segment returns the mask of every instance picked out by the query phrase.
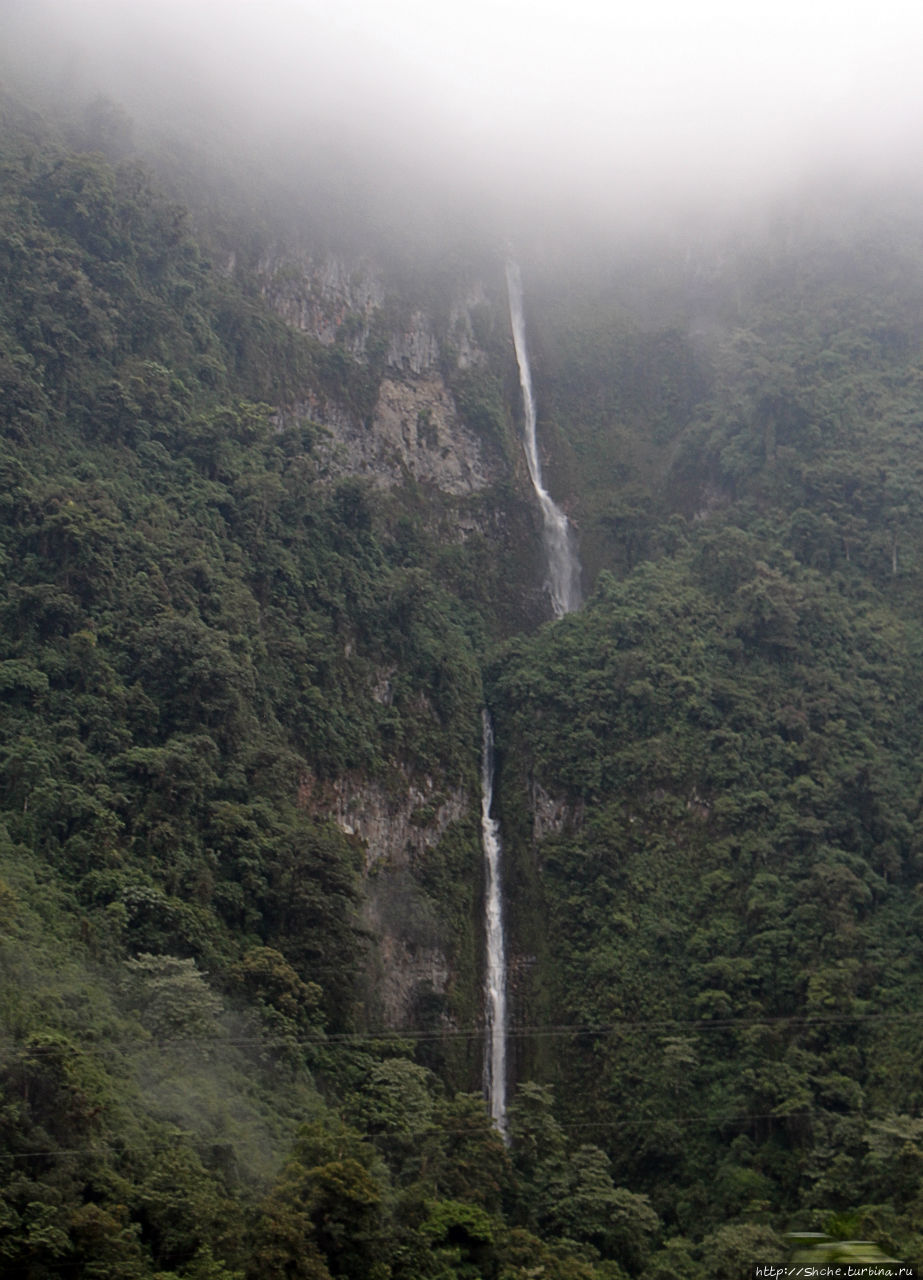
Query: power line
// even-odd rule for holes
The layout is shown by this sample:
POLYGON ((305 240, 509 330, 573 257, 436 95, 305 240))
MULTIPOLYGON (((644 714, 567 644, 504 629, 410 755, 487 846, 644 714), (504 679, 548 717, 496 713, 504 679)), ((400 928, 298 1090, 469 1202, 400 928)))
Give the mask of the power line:
MULTIPOLYGON (((506 1030, 509 1039, 568 1039, 612 1037, 624 1031, 644 1030, 666 1032, 671 1030, 724 1031, 762 1027, 769 1029, 822 1027, 861 1024, 901 1024, 923 1022, 923 1011, 916 1012, 818 1014, 799 1014, 729 1018, 627 1018, 599 1025, 545 1024, 511 1026, 506 1030)), ((230 1047, 259 1047, 263 1048, 305 1046, 320 1048, 339 1045, 412 1042, 421 1043, 449 1040, 479 1041, 487 1034, 483 1026, 468 1027, 446 1027, 428 1030, 390 1028, 360 1032, 341 1032, 286 1036, 179 1036, 171 1035, 104 1040, 95 1045, 22 1045, 30 1052, 52 1052, 67 1048, 75 1052, 108 1051, 127 1047, 152 1048, 172 1046, 203 1047, 218 1045, 230 1047)))
MULTIPOLYGON (((767 1120, 812 1119, 833 1113, 804 1111, 745 1114, 665 1116, 639 1118, 620 1118, 607 1121, 602 1120, 566 1122, 554 1121, 556 1128, 564 1132, 577 1132, 581 1131, 606 1132, 619 1131, 625 1128, 647 1128, 663 1124, 681 1126, 742 1124, 767 1120)), ((162 1145, 155 1148, 145 1146, 100 1144, 86 1147, 0 1154, 0 1164, 4 1160, 21 1160, 45 1158, 64 1158, 107 1153, 124 1154, 143 1152, 159 1153, 172 1149, 162 1145)), ((486 1122, 484 1128, 456 1128, 434 1125, 412 1135, 416 1141, 429 1136, 480 1136, 493 1130, 486 1122)), ((388 1132, 377 1134, 365 1134, 356 1132, 363 1141, 374 1142, 375 1137, 388 1136, 388 1132)), ((188 1133, 184 1132, 177 1137, 188 1137, 188 1133)), ((485 1107, 485 1122, 489 1120, 485 1107)), ((834 1113, 844 1115, 853 1113, 834 1113)))

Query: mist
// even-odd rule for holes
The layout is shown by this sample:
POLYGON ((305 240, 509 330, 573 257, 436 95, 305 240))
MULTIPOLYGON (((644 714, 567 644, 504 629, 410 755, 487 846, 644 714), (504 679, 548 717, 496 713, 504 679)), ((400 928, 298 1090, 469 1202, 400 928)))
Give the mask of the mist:
POLYGON ((915 68, 923 42, 923 15, 905 4, 761 3, 748 6, 711 0, 693 7, 671 0, 616 11, 602 3, 494 0, 433 5, 417 0, 266 1, 166 0, 127 6, 115 0, 11 0, 5 20, 12 79, 70 99, 104 92, 146 124, 197 135, 198 145, 249 154, 285 174, 290 187, 308 192, 349 171, 361 178, 346 199, 390 202, 394 219, 414 219, 421 209, 452 208, 506 236, 545 230, 604 233, 682 218, 732 217, 827 180, 872 187, 914 177, 923 98, 915 68))

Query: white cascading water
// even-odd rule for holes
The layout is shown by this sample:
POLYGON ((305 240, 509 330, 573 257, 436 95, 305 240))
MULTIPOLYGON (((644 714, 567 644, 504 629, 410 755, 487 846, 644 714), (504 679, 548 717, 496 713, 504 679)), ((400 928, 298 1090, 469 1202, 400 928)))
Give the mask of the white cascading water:
POLYGON ((553 612, 556 620, 579 608, 581 602, 580 585, 580 566, 573 543, 573 536, 566 516, 553 500, 544 486, 536 439, 536 417, 525 333, 521 277, 518 265, 508 260, 506 271, 511 322, 525 413, 525 447, 530 477, 542 511, 549 575, 549 588, 553 612))
POLYGON ((481 822, 486 871, 486 934, 487 954, 486 977, 486 1035, 484 1077, 490 1115, 500 1133, 506 1138, 506 1049, 507 1029, 506 1006, 506 969, 502 912, 501 877, 501 846, 498 822, 491 817, 494 775, 494 747, 492 721, 485 709, 482 713, 482 797, 481 822))
MULTIPOLYGON (((506 967, 502 907, 501 864, 502 848, 498 823, 491 815, 494 781, 494 746, 492 722, 486 709, 482 712, 483 726, 482 766, 482 837, 486 870, 486 1036, 484 1076, 490 1116, 506 1141, 506 1048, 507 1034, 506 967)), ((549 588, 554 616, 558 619, 580 607, 580 568, 567 518, 550 496, 543 483, 536 438, 536 418, 525 334, 521 278, 518 265, 508 260, 506 270, 511 322, 525 412, 525 446, 530 477, 543 514, 544 534, 549 570, 549 588)))

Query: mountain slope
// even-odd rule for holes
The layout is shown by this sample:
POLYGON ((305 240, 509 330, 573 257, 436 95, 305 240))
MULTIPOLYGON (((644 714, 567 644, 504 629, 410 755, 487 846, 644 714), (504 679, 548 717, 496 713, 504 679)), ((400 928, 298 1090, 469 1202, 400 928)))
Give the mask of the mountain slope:
POLYGON ((525 254, 527 322, 548 483, 579 529, 589 598, 584 611, 547 626, 540 531, 516 437, 519 391, 497 252, 460 244, 448 265, 329 243, 251 226, 239 209, 211 224, 206 193, 191 215, 163 196, 118 129, 101 131, 112 158, 73 145, 87 123, 50 122, 5 98, 2 116, 0 458, 4 476, 0 613, 0 910, 3 983, 0 1255, 10 1276, 239 1277, 705 1277, 783 1258, 791 1227, 870 1235, 900 1257, 919 1254, 920 758, 920 228, 915 219, 868 209, 680 254, 607 251, 589 277, 525 254), (478 759, 484 698, 496 717, 513 1019, 510 1148, 490 1129, 481 1097, 483 941, 478 759))

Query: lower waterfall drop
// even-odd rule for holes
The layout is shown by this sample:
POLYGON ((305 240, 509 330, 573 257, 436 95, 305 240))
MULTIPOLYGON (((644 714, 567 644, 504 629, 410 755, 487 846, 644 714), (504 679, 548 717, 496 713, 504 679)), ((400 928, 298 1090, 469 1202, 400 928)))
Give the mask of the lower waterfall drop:
POLYGON ((482 784, 481 823, 486 875, 486 1032, 484 1081, 490 1116, 506 1141, 506 1049, 507 1027, 506 1000, 506 967, 502 913, 501 862, 502 848, 499 835, 499 824, 491 815, 494 779, 494 742, 491 718, 486 709, 482 711, 482 784))

